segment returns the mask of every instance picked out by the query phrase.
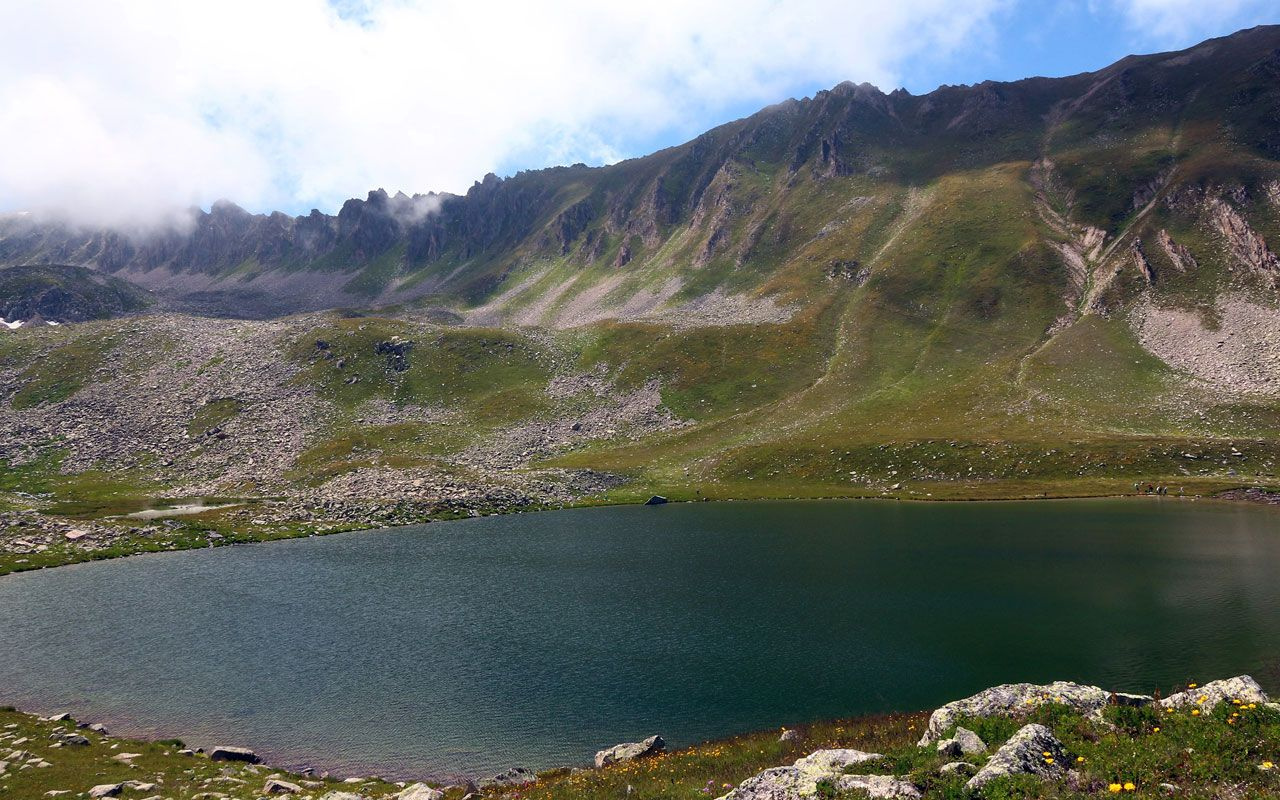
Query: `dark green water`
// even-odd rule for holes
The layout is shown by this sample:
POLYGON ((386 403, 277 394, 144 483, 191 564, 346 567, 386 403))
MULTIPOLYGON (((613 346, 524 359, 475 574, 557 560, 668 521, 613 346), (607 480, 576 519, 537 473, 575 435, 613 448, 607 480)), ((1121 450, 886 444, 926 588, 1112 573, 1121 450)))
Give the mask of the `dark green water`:
POLYGON ((1275 690, 1280 646, 1280 516, 1271 509, 1163 500, 947 504, 859 502, 715 504, 606 508, 506 517, 90 564, 0 578, 0 701, 42 711, 67 710, 124 732, 247 745, 288 764, 394 776, 484 774, 515 764, 537 767, 585 762, 596 748, 658 732, 677 744, 793 722, 878 711, 927 708, 1003 681, 1073 679, 1134 691, 1249 672, 1275 690))

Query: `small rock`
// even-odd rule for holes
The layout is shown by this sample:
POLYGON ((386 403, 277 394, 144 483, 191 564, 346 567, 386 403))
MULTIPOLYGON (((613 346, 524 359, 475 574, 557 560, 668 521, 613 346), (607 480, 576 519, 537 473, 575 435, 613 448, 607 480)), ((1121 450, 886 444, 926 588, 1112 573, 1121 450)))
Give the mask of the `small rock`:
POLYGON ((275 778, 270 778, 264 783, 263 794, 294 794, 299 793, 304 790, 300 785, 275 778))
POLYGON ((523 767, 514 767, 480 783, 481 788, 512 786, 521 785, 534 782, 536 778, 535 772, 523 767))
POLYGON ((957 727, 955 733, 952 738, 938 742, 937 751, 945 756, 954 757, 969 755, 974 755, 986 752, 987 746, 976 733, 962 727, 957 727))
POLYGON ((948 763, 939 768, 939 774, 959 774, 963 776, 970 776, 975 775, 978 771, 978 767, 968 762, 960 761, 948 763))
POLYGON ((116 797, 124 790, 124 783, 116 783, 114 784, 105 784, 97 785, 91 788, 88 793, 90 798, 95 798, 116 797))
POLYGON ((661 505, 669 502, 665 496, 657 495, 653 495, 646 501, 644 505, 648 506, 661 505))
POLYGON ((828 784, 838 792, 863 791, 873 798, 921 798, 919 789, 909 782, 892 776, 878 775, 845 775, 845 768, 884 757, 880 754, 848 749, 818 750, 796 761, 792 766, 768 769, 745 781, 719 800, 788 800, 817 797, 819 782, 828 784))
POLYGON ((802 737, 798 731, 794 729, 784 729, 779 738, 779 742, 796 742, 800 741, 802 737))
POLYGON ((659 753, 665 748, 665 742, 659 735, 654 735, 640 742, 619 744, 607 749, 599 751, 595 754, 595 767, 600 768, 610 764, 625 762, 659 753))
POLYGON ((343 791, 332 791, 322 796, 319 800, 369 800, 365 796, 343 791))

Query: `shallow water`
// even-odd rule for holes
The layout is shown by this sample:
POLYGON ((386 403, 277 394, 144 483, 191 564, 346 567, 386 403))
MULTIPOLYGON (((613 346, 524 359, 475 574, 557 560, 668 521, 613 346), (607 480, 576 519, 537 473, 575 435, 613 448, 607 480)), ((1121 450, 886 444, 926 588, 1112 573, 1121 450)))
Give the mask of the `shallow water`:
POLYGON ((676 745, 765 727, 868 712, 927 708, 1003 681, 1073 679, 1136 692, 1249 671, 1274 690, 1280 647, 1280 517, 1271 508, 1151 500, 946 504, 863 502, 724 503, 588 509, 434 524, 394 530, 138 557, 0 578, 0 701, 39 711, 67 710, 125 733, 184 737, 190 744, 244 744, 283 763, 398 777, 490 774, 515 763, 536 768, 586 762, 597 748, 659 732, 676 745))

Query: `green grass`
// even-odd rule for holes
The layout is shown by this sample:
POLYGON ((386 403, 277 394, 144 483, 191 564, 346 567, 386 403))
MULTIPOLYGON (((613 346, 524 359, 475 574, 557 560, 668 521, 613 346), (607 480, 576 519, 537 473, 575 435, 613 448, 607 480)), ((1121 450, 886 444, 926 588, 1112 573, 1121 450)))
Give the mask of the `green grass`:
POLYGON ((54 347, 20 373, 17 379, 17 389, 10 401, 14 409, 23 409, 65 401, 79 391, 101 365, 115 344, 114 339, 108 336, 87 335, 80 335, 54 347))
POLYGON ((223 425, 235 417, 241 410, 242 406, 241 401, 235 398, 218 398, 202 405, 196 412, 187 426, 187 434, 193 437, 204 435, 210 431, 223 425))
POLYGON ((353 787, 337 778, 322 780, 264 766, 212 761, 202 754, 179 754, 185 748, 180 740, 150 741, 118 738, 76 728, 75 720, 52 723, 9 709, 0 709, 0 751, 6 754, 17 748, 51 765, 46 768, 23 768, 21 763, 14 760, 0 777, 0 796, 20 799, 45 797, 47 792, 64 791, 71 797, 84 796, 93 786, 134 781, 156 784, 149 792, 125 788, 122 798, 158 795, 184 800, 202 792, 217 792, 228 800, 248 800, 260 798, 268 775, 305 786, 317 796, 330 791, 354 791, 371 798, 393 797, 401 788, 374 778, 353 787), (90 741, 87 745, 56 746, 50 735, 78 733, 90 741), (113 758, 122 753, 137 754, 127 763, 113 758), (14 741, 28 740, 14 747, 14 741))

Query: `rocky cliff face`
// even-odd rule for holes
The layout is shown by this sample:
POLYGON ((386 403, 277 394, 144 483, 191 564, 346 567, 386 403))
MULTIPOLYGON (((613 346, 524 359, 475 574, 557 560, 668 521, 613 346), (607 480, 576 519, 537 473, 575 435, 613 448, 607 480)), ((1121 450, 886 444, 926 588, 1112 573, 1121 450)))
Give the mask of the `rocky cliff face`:
MULTIPOLYGON (((1280 27, 1260 27, 1178 53, 1131 57, 1098 72, 1064 78, 943 87, 922 97, 846 83, 803 100, 790 100, 713 130, 684 145, 605 168, 561 167, 478 181, 465 195, 389 195, 380 189, 345 203, 337 215, 254 215, 225 200, 191 215, 190 226, 145 232, 89 229, 22 216, 0 217, 0 264, 58 263, 80 265, 126 276, 183 305, 226 314, 261 315, 318 307, 395 302, 430 294, 462 307, 499 302, 503 316, 542 302, 542 322, 572 324, 574 314, 561 314, 576 296, 623 317, 640 315, 709 293, 785 295, 777 275, 794 270, 804 286, 790 286, 793 293, 812 292, 825 265, 891 236, 907 221, 907 193, 1002 164, 1024 170, 1035 162, 1052 166, 1052 203, 1065 225, 1048 225, 1043 239, 1057 246, 1066 227, 1095 232, 1112 245, 1177 188, 1190 186, 1213 200, 1213 224, 1232 240, 1231 254, 1262 273, 1275 271, 1267 234, 1248 218, 1253 209, 1224 193, 1236 188, 1275 207, 1276 161, 1280 152, 1280 27), (814 248, 818 237, 841 246, 814 248)), ((1063 249, 1081 294, 1105 259, 1091 244, 1063 249)), ((1109 248, 1148 286, 1159 278, 1149 244, 1142 261, 1128 256, 1132 248, 1109 248)), ((1181 264, 1197 256, 1164 246, 1181 264)), ((1095 309, 1108 302, 1094 287, 1095 309)), ((934 210, 934 225, 952 224, 934 210)))

